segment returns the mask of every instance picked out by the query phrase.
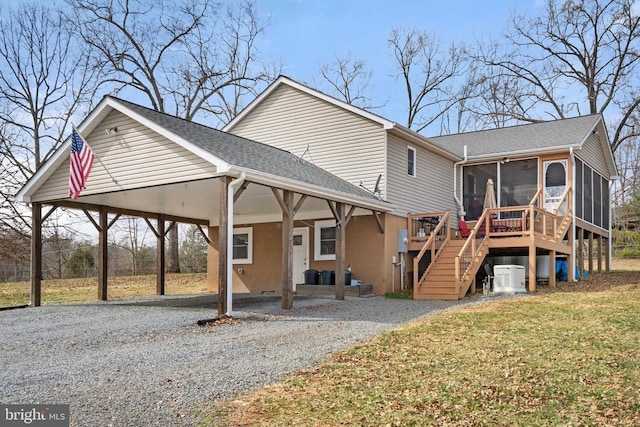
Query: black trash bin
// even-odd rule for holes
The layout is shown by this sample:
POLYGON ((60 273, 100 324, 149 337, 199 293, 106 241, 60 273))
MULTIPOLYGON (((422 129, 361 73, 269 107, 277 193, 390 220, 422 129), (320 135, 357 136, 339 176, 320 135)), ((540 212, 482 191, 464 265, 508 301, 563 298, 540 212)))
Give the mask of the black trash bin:
POLYGON ((320 284, 323 285, 335 285, 335 271, 331 270, 322 270, 320 273, 320 284))
POLYGON ((348 270, 345 270, 345 286, 350 286, 351 284, 352 276, 352 272, 348 270))
POLYGON ((305 278, 305 284, 308 285, 318 285, 319 277, 319 273, 317 270, 313 269, 309 269, 304 272, 305 278))

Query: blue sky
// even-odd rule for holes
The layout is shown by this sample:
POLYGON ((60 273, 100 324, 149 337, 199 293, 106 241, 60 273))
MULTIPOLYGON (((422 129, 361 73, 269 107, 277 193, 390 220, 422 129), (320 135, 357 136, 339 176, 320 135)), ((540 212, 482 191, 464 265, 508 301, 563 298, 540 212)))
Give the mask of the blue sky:
POLYGON ((322 64, 331 63, 337 55, 343 56, 350 52, 353 58, 364 60, 372 75, 369 90, 374 100, 381 104, 387 102, 386 107, 373 111, 387 118, 404 124, 403 107, 406 102, 402 87, 395 82, 392 55, 387 43, 388 36, 393 28, 404 29, 414 28, 435 34, 446 46, 451 42, 473 43, 477 40, 501 37, 510 15, 514 10, 527 15, 537 15, 542 9, 542 0, 412 0, 408 1, 352 0, 257 0, 258 12, 271 18, 271 22, 260 48, 267 55, 281 59, 284 65, 283 73, 296 80, 309 83, 321 83, 319 69, 322 64))

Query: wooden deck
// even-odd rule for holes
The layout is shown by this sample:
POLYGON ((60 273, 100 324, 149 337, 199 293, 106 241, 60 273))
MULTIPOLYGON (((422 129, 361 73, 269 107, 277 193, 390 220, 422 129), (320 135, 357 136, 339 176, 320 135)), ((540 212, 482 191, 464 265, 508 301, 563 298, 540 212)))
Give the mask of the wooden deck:
MULTIPOLYGON (((470 235, 464 238, 451 235, 452 226, 448 212, 425 213, 409 215, 409 251, 418 251, 413 260, 414 288, 413 299, 430 299, 447 300, 464 298, 468 291, 475 292, 475 277, 490 250, 497 253, 518 250, 529 255, 529 291, 535 291, 536 265, 536 255, 542 252, 550 255, 550 265, 555 265, 556 253, 567 254, 571 258, 570 234, 573 221, 571 210, 565 207, 564 213, 550 212, 538 207, 532 201, 531 205, 504 208, 486 209, 481 217, 475 223, 469 223, 470 235)), ((550 285, 555 287, 555 275, 549 275, 550 285)))

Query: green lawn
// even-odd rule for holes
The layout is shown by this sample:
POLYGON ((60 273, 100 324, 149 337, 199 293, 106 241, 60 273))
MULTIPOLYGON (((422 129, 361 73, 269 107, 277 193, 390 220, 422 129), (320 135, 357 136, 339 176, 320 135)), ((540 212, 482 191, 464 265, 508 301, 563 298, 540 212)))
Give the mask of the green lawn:
POLYGON ((495 425, 519 425, 532 426, 551 425, 584 426, 640 425, 640 271, 597 275, 580 284, 560 286, 559 290, 543 290, 537 296, 477 307, 452 310, 382 335, 370 342, 331 356, 319 367, 293 375, 285 381, 204 409, 201 425, 326 426, 495 425))

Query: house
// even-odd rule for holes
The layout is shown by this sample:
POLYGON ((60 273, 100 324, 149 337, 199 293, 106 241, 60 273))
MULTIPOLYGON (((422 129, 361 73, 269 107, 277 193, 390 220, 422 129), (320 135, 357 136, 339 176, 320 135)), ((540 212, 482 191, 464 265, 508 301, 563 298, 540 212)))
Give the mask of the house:
MULTIPOLYGON (((547 256, 550 265, 563 256, 571 269, 581 261, 584 242, 598 241, 598 268, 603 257, 608 268, 609 217, 609 184, 616 172, 602 119, 599 115, 465 134, 428 138, 398 124, 348 104, 281 76, 221 131, 156 112, 114 97, 105 97, 78 129, 95 152, 97 161, 79 200, 69 200, 67 188, 69 142, 20 190, 16 199, 33 204, 35 232, 52 210, 41 216, 42 205, 99 212, 99 221, 89 217, 100 231, 102 254, 100 261, 106 263, 106 230, 120 213, 144 217, 158 236, 158 293, 163 293, 163 260, 165 223, 190 222, 206 228, 210 246, 208 269, 210 289, 219 291, 219 313, 225 313, 232 305, 231 292, 277 292, 283 294, 283 307, 289 307, 297 285, 307 282, 306 271, 341 272, 349 267, 354 278, 371 285, 377 294, 412 285, 415 298, 458 299, 474 288, 476 273, 489 258, 528 256, 529 291, 535 290, 538 257, 547 256), (490 177, 497 186, 495 208, 478 206, 490 177), (467 227, 468 235, 458 228, 467 227)), ((343 298, 346 275, 335 274, 335 297, 343 298)), ((106 272, 100 271, 99 297, 106 299, 106 272)), ((33 278, 32 303, 39 289, 37 273, 33 278)), ((588 260, 591 271, 594 245, 590 244, 588 260)), ((547 273, 553 285, 556 275, 547 273)), ((38 271, 36 255, 33 271, 38 271)))
MULTIPOLYGON (((540 276, 538 261, 547 263, 545 278, 554 284, 556 255, 566 258, 571 272, 574 264, 584 271, 583 259, 584 239, 588 241, 589 272, 593 270, 593 240, 598 242, 598 270, 604 259, 608 270, 610 239, 610 185, 616 170, 602 116, 596 115, 469 133, 427 138, 391 121, 338 100, 285 77, 281 76, 225 127, 226 131, 307 156, 315 164, 348 181, 378 190, 381 197, 394 207, 385 217, 388 248, 367 255, 376 259, 377 269, 371 270, 361 257, 350 257, 355 273, 374 283, 378 292, 387 291, 402 278, 392 259, 406 258, 416 298, 460 298, 475 280, 475 274, 488 256, 494 262, 527 263, 527 276, 540 276), (489 178, 497 185, 495 209, 485 212, 483 203, 489 178), (478 226, 473 238, 456 239, 459 219, 465 219, 464 225, 478 226), (403 256, 394 237, 402 229, 408 230, 408 253, 403 256)), ((326 268, 315 254, 309 266, 315 268, 326 268)), ((529 290, 535 290, 535 280, 530 280, 529 290)), ((350 235, 356 241, 366 236, 350 235)))

